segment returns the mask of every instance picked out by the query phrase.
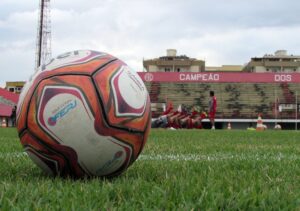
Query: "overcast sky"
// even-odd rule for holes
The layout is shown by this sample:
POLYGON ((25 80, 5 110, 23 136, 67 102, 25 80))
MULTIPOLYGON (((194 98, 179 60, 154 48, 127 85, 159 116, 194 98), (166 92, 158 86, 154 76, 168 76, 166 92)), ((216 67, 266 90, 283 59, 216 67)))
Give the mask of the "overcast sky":
MULTIPOLYGON (((51 0, 52 40, 52 57, 68 51, 83 49, 91 49, 110 53, 121 59, 137 71, 142 71, 142 60, 159 57, 166 54, 166 48, 176 48, 178 54, 200 59, 205 59, 207 66, 215 66, 225 64, 234 64, 241 65, 247 62, 251 57, 262 56, 266 53, 272 53, 279 49, 287 49, 289 54, 300 54, 300 1, 295 0, 163 0, 51 0)), ((39 0, 0 0, 0 86, 4 85, 5 81, 27 80, 32 73, 34 68, 37 25, 39 0)))

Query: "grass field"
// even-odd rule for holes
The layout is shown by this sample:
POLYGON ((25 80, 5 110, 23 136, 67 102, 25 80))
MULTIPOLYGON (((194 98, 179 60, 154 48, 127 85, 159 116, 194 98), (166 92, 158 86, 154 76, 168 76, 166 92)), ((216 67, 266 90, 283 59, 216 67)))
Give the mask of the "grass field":
POLYGON ((235 131, 183 130, 179 131, 161 130, 152 130, 147 144, 140 158, 121 176, 111 180, 92 179, 88 180, 74 180, 48 177, 23 153, 15 129, 0 129, 0 210, 141 210, 218 210, 222 209, 233 210, 300 210, 300 133, 292 131, 268 131, 264 132, 248 131, 235 131))

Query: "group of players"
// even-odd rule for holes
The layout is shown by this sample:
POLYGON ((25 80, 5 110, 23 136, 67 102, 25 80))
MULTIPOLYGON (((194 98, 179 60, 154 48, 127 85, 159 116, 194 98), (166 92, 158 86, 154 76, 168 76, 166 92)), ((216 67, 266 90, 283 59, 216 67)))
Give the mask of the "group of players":
MULTIPOLYGON (((198 108, 194 106, 190 111, 184 106, 182 105, 176 110, 175 111, 171 102, 169 102, 166 109, 165 110, 157 119, 152 120, 152 128, 166 128, 177 129, 181 128, 192 129, 201 129, 203 128, 202 124, 202 120, 206 118, 207 118, 207 116, 206 112, 201 112, 198 108)), ((213 91, 210 91, 209 112, 209 117, 211 124, 211 129, 215 129, 214 121, 216 112, 217 104, 216 98, 213 91)))

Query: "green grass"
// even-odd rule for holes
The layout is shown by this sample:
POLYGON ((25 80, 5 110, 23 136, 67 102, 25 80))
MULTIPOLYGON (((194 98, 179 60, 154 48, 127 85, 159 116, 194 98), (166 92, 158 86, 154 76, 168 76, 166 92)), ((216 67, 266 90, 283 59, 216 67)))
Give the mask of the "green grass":
POLYGON ((191 130, 172 131, 168 130, 153 130, 141 157, 123 175, 111 180, 92 179, 88 180, 75 180, 47 177, 26 155, 21 154, 22 150, 15 129, 0 129, 0 210, 132 210, 218 210, 222 209, 233 210, 300 210, 300 133, 292 131, 268 131, 264 132, 248 131, 225 131, 191 130))

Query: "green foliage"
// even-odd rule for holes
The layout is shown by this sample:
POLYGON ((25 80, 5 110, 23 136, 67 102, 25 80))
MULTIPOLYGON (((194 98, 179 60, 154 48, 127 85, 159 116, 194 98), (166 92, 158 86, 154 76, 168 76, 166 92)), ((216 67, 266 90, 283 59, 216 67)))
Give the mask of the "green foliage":
POLYGON ((124 173, 120 176, 110 180, 96 179, 74 180, 48 177, 24 154, 15 130, 0 128, 0 210, 224 210, 300 210, 300 133, 292 131, 268 131, 264 132, 248 131, 233 131, 187 130, 174 131, 168 130, 152 130, 144 151, 138 160, 124 173))

